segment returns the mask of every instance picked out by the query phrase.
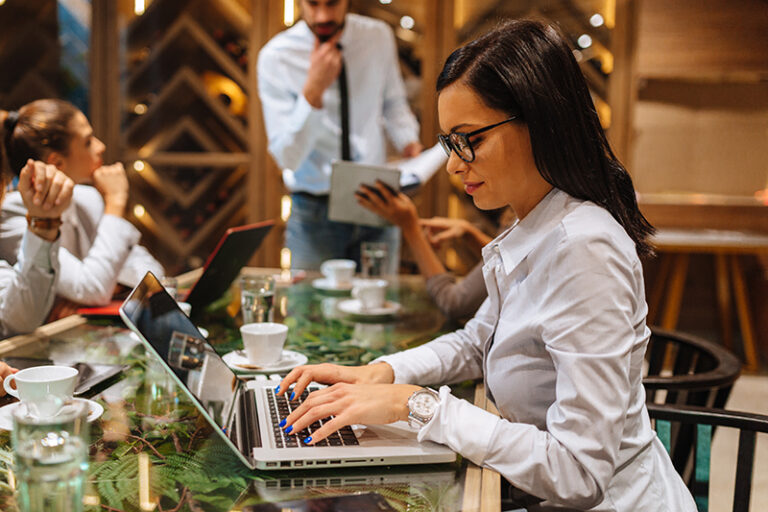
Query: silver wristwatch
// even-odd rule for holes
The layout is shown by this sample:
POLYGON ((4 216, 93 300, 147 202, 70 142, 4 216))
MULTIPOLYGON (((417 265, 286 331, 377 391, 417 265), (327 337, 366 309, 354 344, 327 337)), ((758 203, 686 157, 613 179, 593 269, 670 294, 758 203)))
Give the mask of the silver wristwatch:
POLYGON ((421 428, 431 420, 435 413, 440 402, 439 394, 435 390, 428 388, 421 388, 413 393, 408 400, 408 407, 409 411, 408 420, 409 425, 414 428, 421 428))

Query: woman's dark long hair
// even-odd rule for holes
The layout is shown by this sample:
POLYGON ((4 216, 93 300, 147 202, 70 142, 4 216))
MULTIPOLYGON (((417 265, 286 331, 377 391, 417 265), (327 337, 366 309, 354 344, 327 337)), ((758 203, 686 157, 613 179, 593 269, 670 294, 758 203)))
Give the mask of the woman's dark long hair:
POLYGON ((29 158, 45 161, 49 153, 54 151, 66 156, 73 136, 70 125, 72 120, 79 111, 75 106, 68 102, 56 99, 40 99, 27 104, 20 108, 18 112, 12 112, 0 111, 0 132, 7 159, 7 164, 11 173, 18 175, 29 158))
POLYGON ((601 125, 584 78, 569 47, 551 26, 532 20, 507 21, 490 32, 456 50, 449 56, 437 81, 437 92, 460 80, 472 89, 487 106, 510 115, 518 115, 529 131, 533 154, 539 173, 550 184, 577 198, 592 201, 608 210, 632 239, 640 256, 654 254, 648 238, 655 230, 639 210, 631 177, 613 153, 601 125))

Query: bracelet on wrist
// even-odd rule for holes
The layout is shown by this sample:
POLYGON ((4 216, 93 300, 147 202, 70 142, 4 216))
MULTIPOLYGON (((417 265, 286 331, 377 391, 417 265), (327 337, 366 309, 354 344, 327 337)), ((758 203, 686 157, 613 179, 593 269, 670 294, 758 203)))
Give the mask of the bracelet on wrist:
POLYGON ((27 223, 30 228, 46 231, 58 229, 62 225, 62 221, 60 217, 53 218, 45 217, 38 217, 27 214, 26 217, 27 223))

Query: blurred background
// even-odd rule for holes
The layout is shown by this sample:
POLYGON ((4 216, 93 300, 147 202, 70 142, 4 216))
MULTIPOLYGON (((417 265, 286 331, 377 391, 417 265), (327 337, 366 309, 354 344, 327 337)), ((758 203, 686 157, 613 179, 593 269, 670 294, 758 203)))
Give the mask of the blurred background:
MULTIPOLYGON (((282 223, 290 213, 290 199, 281 182, 280 173, 268 154, 256 87, 255 58, 263 43, 299 19, 298 1, 286 0, 0 0, 0 108, 12 109, 41 97, 62 97, 82 108, 107 147, 105 161, 124 161, 131 181, 131 221, 143 231, 143 242, 174 274, 200 265, 227 227, 269 218, 282 219, 251 264, 262 266, 285 266, 291 256, 282 248, 282 223)), ((736 233, 737 243, 768 231, 768 0, 398 0, 351 0, 351 11, 385 20, 395 30, 402 68, 412 106, 421 123, 422 143, 431 147, 438 131, 434 82, 444 60, 454 48, 488 30, 502 18, 535 17, 555 21, 570 42, 590 86, 597 110, 618 155, 633 175, 643 212, 656 227, 736 233)), ((659 322, 713 338, 744 337, 743 308, 751 314, 751 334, 764 354, 768 345, 768 258, 765 247, 729 253, 727 259, 711 240, 691 252, 661 246, 658 257, 645 263, 651 314, 659 322), (738 314, 723 316, 722 305, 734 303, 738 314), (678 304, 664 304, 680 288, 678 304)), ((421 216, 467 217, 493 234, 495 218, 478 212, 461 188, 439 172, 416 197, 421 216)), ((460 275, 475 263, 469 251, 457 245, 441 249, 447 265, 460 275)), ((403 255, 403 271, 416 270, 407 253, 403 255)))

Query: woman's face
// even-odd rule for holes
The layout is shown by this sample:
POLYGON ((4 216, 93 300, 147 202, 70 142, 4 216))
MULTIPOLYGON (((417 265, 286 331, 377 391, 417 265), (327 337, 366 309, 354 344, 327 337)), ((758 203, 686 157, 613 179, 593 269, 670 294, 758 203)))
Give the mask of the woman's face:
MULTIPOLYGON (((540 175, 535 164, 528 131, 525 125, 513 122, 501 125, 471 138, 471 142, 475 155, 474 162, 466 163, 452 150, 447 165, 448 173, 458 175, 464 183, 465 191, 472 196, 476 207, 485 210, 494 209, 510 205, 521 220, 543 197, 552 188, 540 175)), ((441 91, 438 100, 438 111, 441 130, 446 134, 455 131, 467 133, 506 120, 510 115, 486 106, 475 92, 459 80, 441 91)))
POLYGON ((84 114, 78 112, 69 123, 71 138, 68 154, 59 156, 60 161, 54 164, 77 184, 90 183, 95 170, 103 165, 103 154, 106 146, 93 135, 93 129, 84 114))

